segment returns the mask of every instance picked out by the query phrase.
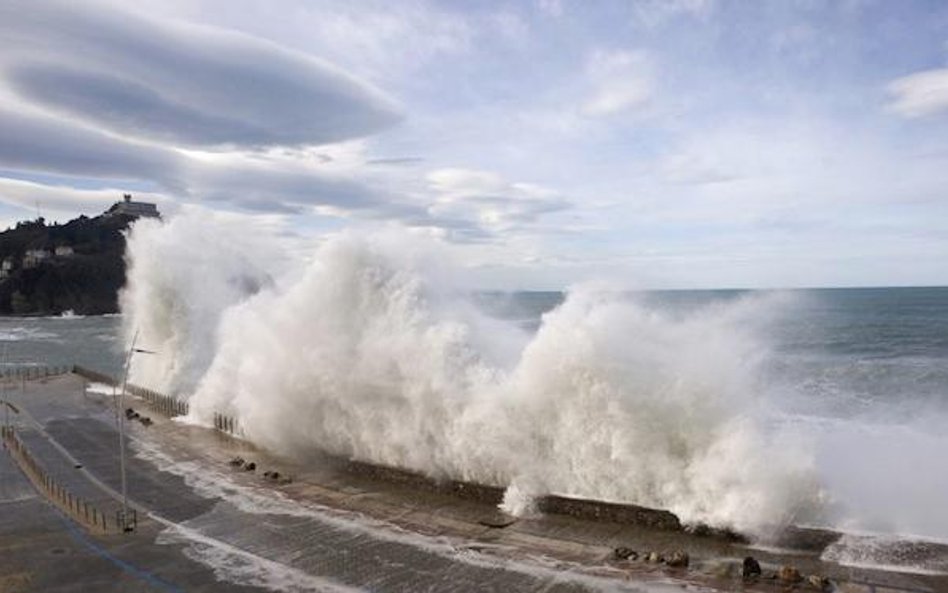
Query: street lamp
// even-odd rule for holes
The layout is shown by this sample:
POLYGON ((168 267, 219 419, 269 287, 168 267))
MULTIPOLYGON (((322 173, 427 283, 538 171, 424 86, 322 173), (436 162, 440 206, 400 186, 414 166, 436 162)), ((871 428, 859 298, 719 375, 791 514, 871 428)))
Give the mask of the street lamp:
MULTIPOLYGON (((134 528, 128 525, 128 507, 127 484, 125 461, 125 441, 124 428, 125 422, 124 403, 131 358, 134 353, 140 353, 155 354, 155 352, 135 347, 138 335, 138 331, 136 330, 125 361, 124 372, 122 382, 121 395, 117 403, 117 412, 119 427, 119 440, 120 462, 121 486, 122 499, 121 522, 124 531, 130 531, 134 528)), ((113 386, 113 397, 114 395, 114 384, 113 386)))
POLYGON ((3 404, 5 411, 5 418, 4 427, 5 431, 10 431, 12 427, 11 423, 10 425, 9 412, 12 410, 15 414, 19 415, 19 409, 12 403, 5 399, 4 400, 0 400, 0 404, 3 404))

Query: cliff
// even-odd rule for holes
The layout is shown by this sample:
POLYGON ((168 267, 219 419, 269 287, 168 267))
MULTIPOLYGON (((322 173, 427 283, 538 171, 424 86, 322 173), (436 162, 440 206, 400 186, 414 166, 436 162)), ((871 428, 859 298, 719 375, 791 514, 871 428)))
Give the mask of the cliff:
POLYGON ((65 224, 46 225, 43 219, 20 223, 0 234, 0 314, 29 315, 57 315, 70 310, 77 314, 88 315, 118 312, 118 292, 125 280, 125 264, 124 259, 125 239, 123 232, 136 217, 113 213, 92 218, 82 216, 65 224))

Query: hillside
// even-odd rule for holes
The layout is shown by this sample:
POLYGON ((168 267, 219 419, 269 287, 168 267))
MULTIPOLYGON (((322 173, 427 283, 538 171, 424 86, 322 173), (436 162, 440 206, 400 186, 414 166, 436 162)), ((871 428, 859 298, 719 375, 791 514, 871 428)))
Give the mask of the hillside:
POLYGON ((124 282, 125 274, 124 252, 125 244, 123 232, 136 217, 119 213, 112 213, 91 218, 83 216, 64 224, 46 225, 43 219, 18 223, 15 227, 0 233, 0 314, 27 315, 56 315, 70 310, 77 314, 88 315, 118 312, 118 292, 124 282))

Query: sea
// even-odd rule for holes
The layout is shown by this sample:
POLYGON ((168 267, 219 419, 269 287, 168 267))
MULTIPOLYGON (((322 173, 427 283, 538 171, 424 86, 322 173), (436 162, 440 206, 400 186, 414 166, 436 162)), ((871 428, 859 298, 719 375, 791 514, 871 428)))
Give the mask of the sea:
MULTIPOLYGON (((797 426, 811 443, 819 473, 836 508, 832 526, 854 533, 887 534, 948 542, 948 292, 948 288, 793 289, 772 294, 785 303, 767 324, 764 364, 758 368, 760 396, 774 406, 773 422, 797 426)), ((0 317, 0 341, 3 367, 76 364, 120 376, 122 367, 122 315, 87 317, 68 314, 60 317, 0 317)), ((543 316, 563 302, 565 294, 554 292, 479 293, 473 300, 489 315, 535 333, 541 326, 543 316)), ((629 297, 664 315, 683 316, 765 293, 739 290, 633 292, 629 297)), ((631 343, 637 336, 624 336, 631 343)))

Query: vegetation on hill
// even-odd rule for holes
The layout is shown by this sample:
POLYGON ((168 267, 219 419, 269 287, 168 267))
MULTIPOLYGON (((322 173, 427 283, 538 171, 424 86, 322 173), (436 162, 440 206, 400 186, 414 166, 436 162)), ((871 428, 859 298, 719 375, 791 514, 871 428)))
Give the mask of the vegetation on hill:
POLYGON ((46 225, 43 219, 18 223, 15 227, 0 233, 0 261, 3 267, 0 274, 0 314, 31 315, 56 315, 70 310, 77 314, 88 315, 118 312, 118 292, 125 280, 124 250, 126 241, 123 232, 134 218, 122 215, 104 215, 91 218, 82 216, 65 224, 46 225))

